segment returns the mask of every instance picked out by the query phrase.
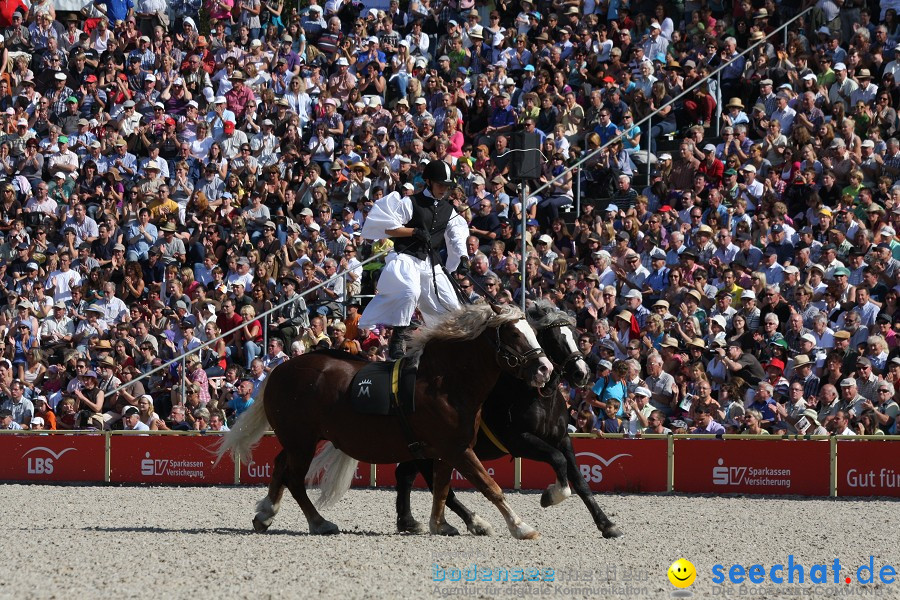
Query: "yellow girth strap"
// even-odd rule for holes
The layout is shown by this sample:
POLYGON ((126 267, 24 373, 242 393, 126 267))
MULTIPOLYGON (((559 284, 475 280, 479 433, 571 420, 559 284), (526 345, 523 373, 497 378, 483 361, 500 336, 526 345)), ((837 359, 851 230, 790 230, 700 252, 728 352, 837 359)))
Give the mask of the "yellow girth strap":
POLYGON ((399 394, 400 392, 399 387, 399 383, 401 368, 402 358, 395 361, 393 366, 391 380, 391 395, 394 403, 399 409, 400 403, 399 394))
POLYGON ((509 450, 504 446, 488 427, 483 420, 480 423, 480 429, 497 448, 506 454, 511 454, 509 450))

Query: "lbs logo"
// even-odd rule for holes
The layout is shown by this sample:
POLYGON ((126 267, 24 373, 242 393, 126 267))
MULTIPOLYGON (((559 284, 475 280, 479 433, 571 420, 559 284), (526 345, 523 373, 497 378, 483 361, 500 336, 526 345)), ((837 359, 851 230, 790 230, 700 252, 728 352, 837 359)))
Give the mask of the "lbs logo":
POLYGON ((26 452, 23 456, 27 461, 26 465, 28 474, 44 474, 49 475, 53 473, 54 469, 54 461, 57 461, 68 452, 76 450, 75 448, 66 448, 57 453, 50 449, 45 447, 35 447, 26 452), (45 453, 50 456, 28 456, 34 453, 45 453))
POLYGON ((584 478, 587 482, 600 483, 603 479, 602 467, 608 467, 620 458, 629 457, 633 455, 622 453, 618 454, 607 460, 600 455, 589 452, 576 453, 577 462, 581 463, 581 457, 588 457, 592 459, 598 464, 579 464, 579 468, 584 478))

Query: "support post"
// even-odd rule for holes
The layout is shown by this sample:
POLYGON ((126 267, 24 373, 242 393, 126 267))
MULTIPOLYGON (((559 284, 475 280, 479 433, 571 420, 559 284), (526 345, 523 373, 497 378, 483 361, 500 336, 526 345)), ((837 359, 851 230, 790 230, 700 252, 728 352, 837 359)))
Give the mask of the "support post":
POLYGON ((646 140, 647 138, 647 146, 646 165, 647 169, 646 184, 649 188, 651 178, 650 174, 652 167, 650 159, 651 153, 651 148, 652 140, 651 142, 652 122, 652 112, 648 117, 646 140))
POLYGON ((521 215, 521 236, 522 242, 521 251, 520 274, 521 279, 520 283, 521 305, 522 312, 526 312, 526 295, 525 290, 526 280, 525 280, 527 253, 526 231, 527 225, 526 194, 526 187, 524 181, 519 181, 519 188, 521 215))

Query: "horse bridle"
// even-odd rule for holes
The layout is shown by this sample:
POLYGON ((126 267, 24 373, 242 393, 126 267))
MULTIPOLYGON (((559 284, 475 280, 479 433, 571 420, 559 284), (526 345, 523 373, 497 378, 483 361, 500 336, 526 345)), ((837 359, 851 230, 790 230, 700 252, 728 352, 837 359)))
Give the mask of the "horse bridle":
MULTIPOLYGON (((496 354, 498 362, 502 359, 510 369, 515 369, 523 366, 532 361, 542 357, 547 357, 541 346, 522 353, 520 353, 502 341, 500 335, 500 326, 495 328, 496 337, 495 342, 496 354)), ((520 317, 518 320, 524 319, 524 317, 520 317)))
MULTIPOLYGON (((567 355, 564 359, 562 363, 558 365, 551 356, 547 356, 553 365, 554 369, 549 383, 537 391, 541 397, 547 398, 552 397, 555 393, 561 378, 571 363, 584 358, 584 356, 580 351, 576 350, 567 355), (544 390, 548 390, 545 394, 544 390)), ((571 327, 571 323, 564 319, 560 319, 541 327, 537 331, 538 337, 543 332, 552 329, 567 327, 571 327)))

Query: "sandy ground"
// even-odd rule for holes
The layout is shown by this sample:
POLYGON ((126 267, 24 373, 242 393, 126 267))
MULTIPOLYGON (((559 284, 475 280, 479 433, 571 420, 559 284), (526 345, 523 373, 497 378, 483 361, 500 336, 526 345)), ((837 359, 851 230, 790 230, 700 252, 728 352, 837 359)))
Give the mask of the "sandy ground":
MULTIPOLYGON (((462 491, 461 499, 493 524, 498 535, 487 538, 465 534, 455 538, 398 535, 394 531, 394 497, 390 491, 354 490, 324 516, 340 525, 343 534, 326 537, 309 536, 300 508, 287 495, 280 513, 267 534, 252 534, 250 521, 255 503, 265 493, 262 488, 183 488, 2 485, 0 495, 6 514, 2 547, 6 566, 0 580, 0 598, 403 598, 466 597, 671 598, 676 590, 666 577, 667 566, 680 557, 691 560, 699 574, 689 590, 697 598, 835 596, 900 598, 900 583, 859 585, 855 569, 872 558, 876 575, 886 563, 900 572, 900 548, 897 523, 900 502, 877 500, 829 500, 612 495, 599 498, 601 505, 627 533, 622 539, 604 541, 596 531, 577 497, 555 507, 541 510, 537 493, 510 493, 510 502, 520 515, 543 533, 539 541, 516 541, 509 536, 498 513, 481 496, 462 491), (787 563, 789 554, 807 569, 805 584, 714 584, 713 565, 742 565, 787 563), (484 582, 489 570, 493 580, 505 567, 513 578, 553 569, 553 582, 484 582), (810 584, 809 571, 816 564, 827 564, 828 584, 810 584), (832 583, 835 558, 841 562, 840 584, 832 583), (473 573, 476 564, 479 582, 465 583, 473 573)), ((430 494, 418 491, 413 496, 414 513, 424 521, 430 506, 430 494)))

